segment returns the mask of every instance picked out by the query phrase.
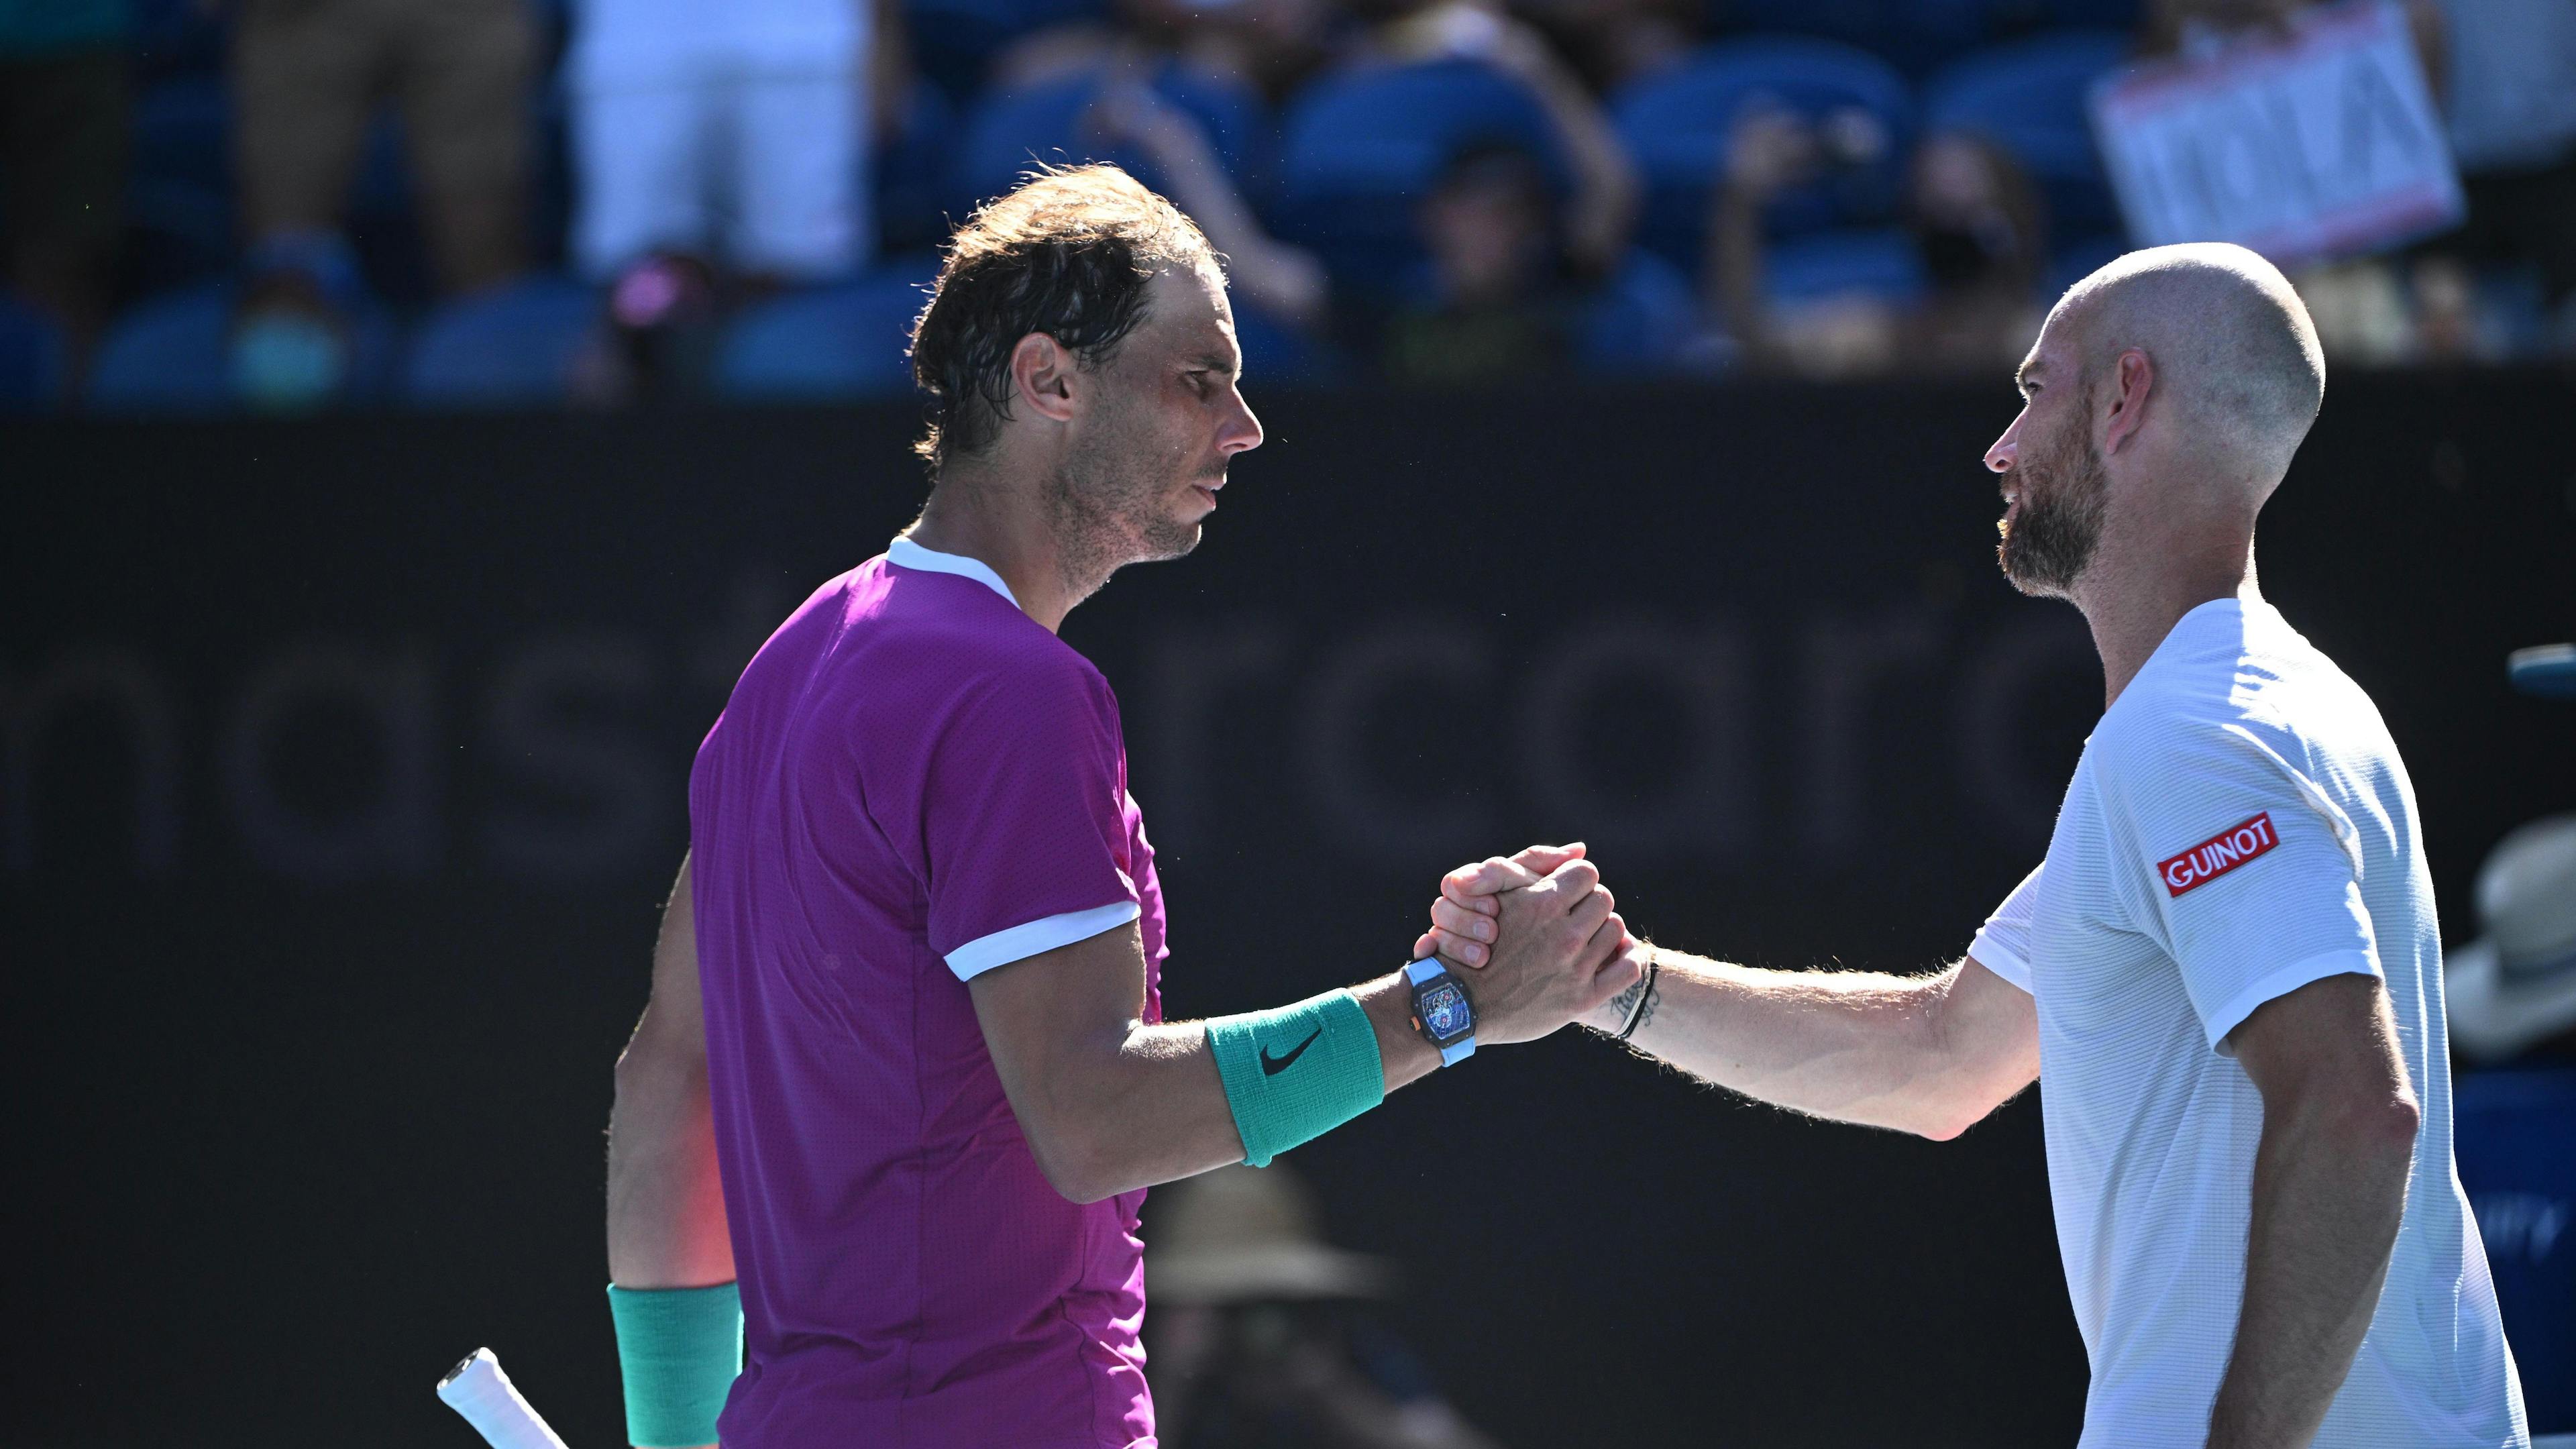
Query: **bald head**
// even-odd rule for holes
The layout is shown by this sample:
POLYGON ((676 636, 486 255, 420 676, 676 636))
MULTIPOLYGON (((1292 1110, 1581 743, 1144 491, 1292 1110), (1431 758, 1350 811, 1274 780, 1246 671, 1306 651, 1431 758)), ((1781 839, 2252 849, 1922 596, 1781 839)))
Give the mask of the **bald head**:
POLYGON ((2061 335, 2087 379, 2103 379, 2122 352, 2139 349, 2153 362, 2159 410, 2186 427, 2191 447, 2268 488, 2279 479, 2319 411, 2324 387, 2324 364, 2312 321, 2290 284, 2273 265, 2251 250, 2228 244, 2188 244, 2132 251, 2070 287, 2051 314, 2047 328, 2061 335))

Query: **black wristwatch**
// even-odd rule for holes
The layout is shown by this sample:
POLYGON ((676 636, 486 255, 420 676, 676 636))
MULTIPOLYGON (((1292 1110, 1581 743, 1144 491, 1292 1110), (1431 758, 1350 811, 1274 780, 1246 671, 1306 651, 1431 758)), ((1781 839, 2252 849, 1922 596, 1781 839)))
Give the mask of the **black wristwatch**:
POLYGON ((1411 987, 1413 1026, 1440 1052, 1444 1068, 1466 1058, 1475 1051, 1473 1005, 1462 983, 1444 968, 1436 957, 1410 962, 1404 970, 1411 987))

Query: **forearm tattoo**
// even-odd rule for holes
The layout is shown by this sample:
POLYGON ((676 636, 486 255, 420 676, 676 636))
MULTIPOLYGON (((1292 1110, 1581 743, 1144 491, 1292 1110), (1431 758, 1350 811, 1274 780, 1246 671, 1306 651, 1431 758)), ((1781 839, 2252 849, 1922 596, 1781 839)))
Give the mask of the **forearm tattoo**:
MULTIPOLYGON (((1627 1033, 1631 1041, 1652 1021, 1658 1006, 1660 997, 1659 982, 1655 974, 1648 973, 1611 998, 1609 1004, 1620 1023, 1627 1023, 1634 1012, 1634 1022, 1627 1033)), ((1615 1028, 1609 1034, 1618 1035, 1615 1028)))

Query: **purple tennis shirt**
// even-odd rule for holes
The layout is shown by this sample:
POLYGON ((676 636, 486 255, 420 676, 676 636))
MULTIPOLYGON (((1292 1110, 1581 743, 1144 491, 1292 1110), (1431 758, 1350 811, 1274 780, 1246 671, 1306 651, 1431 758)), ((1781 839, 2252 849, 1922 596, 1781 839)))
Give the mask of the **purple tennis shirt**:
POLYGON ((1144 1308, 1138 1191, 1084 1207, 1065 1201, 1042 1176, 998 1081, 965 983, 974 975, 1138 920, 1148 964, 1146 1019, 1157 1021, 1165 920, 1152 858, 1127 779, 1116 700, 1096 668, 1018 608, 1002 579, 980 563, 897 539, 886 554, 820 588, 759 650, 697 754, 690 787, 693 900, 717 1146, 746 1323, 748 1360, 719 1421, 730 1449, 856 1445, 1094 1449, 1155 1443, 1139 1333, 1144 1308))

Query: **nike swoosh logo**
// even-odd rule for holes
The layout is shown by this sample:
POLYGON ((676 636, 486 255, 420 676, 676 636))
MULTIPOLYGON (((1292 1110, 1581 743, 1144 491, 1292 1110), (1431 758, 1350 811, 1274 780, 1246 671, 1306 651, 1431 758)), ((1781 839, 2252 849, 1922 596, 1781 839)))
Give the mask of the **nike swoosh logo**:
POLYGON ((1291 1066, 1320 1036, 1321 1028, 1319 1027, 1283 1056, 1274 1058, 1266 1045, 1259 1050, 1259 1058, 1265 1075, 1276 1075, 1291 1066))

